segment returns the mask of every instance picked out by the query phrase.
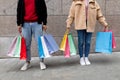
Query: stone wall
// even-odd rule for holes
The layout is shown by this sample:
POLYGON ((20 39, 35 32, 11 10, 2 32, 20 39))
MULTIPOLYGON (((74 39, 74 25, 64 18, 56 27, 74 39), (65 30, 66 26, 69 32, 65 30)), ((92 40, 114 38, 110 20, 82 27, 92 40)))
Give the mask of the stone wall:
MULTIPOLYGON (((0 0, 0 33, 0 57, 6 57, 7 51, 13 38, 20 34, 17 32, 16 19, 16 6, 17 0, 0 0)), ((48 32, 52 34, 55 38, 58 44, 60 44, 60 42, 63 36, 65 30, 66 24, 65 22, 67 17, 72 0, 46 0, 47 7, 48 11, 48 28, 48 32)), ((119 46, 120 40, 120 30, 120 11, 120 1, 118 0, 97 0, 101 7, 103 13, 106 18, 108 23, 111 25, 111 29, 112 29, 115 35, 115 38, 117 42, 117 48, 112 51, 120 52, 120 44, 119 46)), ((96 32, 98 31, 102 31, 102 29, 103 29, 99 23, 97 23, 96 28, 96 30, 94 34, 93 35, 92 39, 91 52, 94 52, 95 42, 96 32)), ((32 46, 31 51, 32 49, 32 56, 37 56, 37 47, 33 38, 32 46)), ((71 32, 73 33, 75 39, 76 45, 77 47, 77 37, 76 32, 73 27, 72 28, 71 32)), ((56 53, 60 54, 62 52, 60 51, 59 51, 55 53, 58 54, 56 53)))

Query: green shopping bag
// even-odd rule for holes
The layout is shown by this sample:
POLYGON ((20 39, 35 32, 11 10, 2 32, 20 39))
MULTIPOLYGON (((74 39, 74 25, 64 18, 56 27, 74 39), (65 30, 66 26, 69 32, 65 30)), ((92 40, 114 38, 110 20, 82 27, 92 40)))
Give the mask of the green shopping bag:
POLYGON ((21 44, 21 36, 18 36, 17 41, 15 46, 15 50, 13 56, 16 57, 20 57, 21 44))
POLYGON ((71 32, 70 34, 69 32, 68 37, 70 48, 70 55, 76 55, 77 54, 77 50, 74 42, 74 40, 71 32))

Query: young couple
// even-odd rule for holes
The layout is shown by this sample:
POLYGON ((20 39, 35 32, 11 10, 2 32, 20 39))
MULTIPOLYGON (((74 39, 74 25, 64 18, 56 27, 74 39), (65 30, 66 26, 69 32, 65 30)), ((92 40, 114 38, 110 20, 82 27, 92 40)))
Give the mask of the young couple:
MULTIPOLYGON (((90 50, 90 48, 92 33, 94 32, 95 28, 96 20, 98 20, 105 28, 106 30, 108 27, 108 25, 106 21, 105 22, 105 18, 102 13, 99 4, 95 1, 97 0, 73 0, 72 5, 71 5, 68 17, 66 21, 67 25, 66 29, 70 30, 70 27, 73 22, 75 22, 75 30, 77 31, 78 37, 78 46, 80 58, 80 64, 83 65, 90 65, 91 63, 88 58, 90 50)), ((47 28, 46 23, 47 25, 47 9, 46 5, 45 0, 18 0, 17 11, 17 19, 18 31, 21 32, 24 37, 26 41, 27 57, 27 59, 25 63, 21 68, 21 70, 26 70, 31 67, 30 60, 31 62, 31 46, 32 34, 34 37, 36 42, 39 42, 37 41, 38 36, 42 35, 43 30, 46 30, 47 28)), ((41 59, 40 60, 40 69, 46 69, 46 65, 44 63, 44 58, 43 58, 41 59)))

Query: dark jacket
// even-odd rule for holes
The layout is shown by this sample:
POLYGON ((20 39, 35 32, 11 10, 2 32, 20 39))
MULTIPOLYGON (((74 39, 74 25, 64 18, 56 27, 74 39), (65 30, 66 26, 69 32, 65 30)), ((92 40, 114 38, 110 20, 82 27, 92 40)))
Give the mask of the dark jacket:
MULTIPOLYGON (((40 24, 46 25, 47 23, 47 10, 46 5, 44 0, 35 0, 35 4, 36 12, 38 17, 38 21, 36 21, 40 24)), ((24 3, 25 5, 24 0, 18 0, 17 11, 17 25, 20 26, 20 25, 23 26, 24 20, 25 11, 25 7, 24 3)))

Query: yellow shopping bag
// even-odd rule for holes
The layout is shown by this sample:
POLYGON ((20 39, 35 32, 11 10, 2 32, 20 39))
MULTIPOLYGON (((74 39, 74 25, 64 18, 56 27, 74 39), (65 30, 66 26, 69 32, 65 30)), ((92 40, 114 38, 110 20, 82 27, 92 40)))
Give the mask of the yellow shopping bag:
POLYGON ((69 31, 67 29, 64 35, 60 44, 60 50, 65 51, 65 47, 66 41, 68 34, 69 31))

